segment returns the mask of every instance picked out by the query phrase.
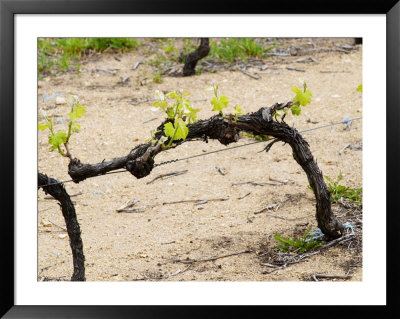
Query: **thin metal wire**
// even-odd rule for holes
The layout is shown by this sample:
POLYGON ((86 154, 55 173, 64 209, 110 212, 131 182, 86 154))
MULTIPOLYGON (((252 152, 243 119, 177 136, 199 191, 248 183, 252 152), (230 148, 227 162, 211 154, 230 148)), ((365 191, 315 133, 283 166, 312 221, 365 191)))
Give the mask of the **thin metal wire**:
MULTIPOLYGON (((193 155, 188 157, 177 159, 170 160, 154 164, 154 167, 156 167, 176 162, 186 160, 193 158, 204 156, 216 153, 230 150, 238 148, 252 145, 268 141, 268 140, 257 141, 241 145, 237 145, 232 147, 227 148, 213 151, 205 153, 193 155)), ((331 127, 337 125, 350 123, 354 121, 362 119, 362 117, 357 117, 359 118, 355 118, 329 124, 313 128, 303 130, 298 133, 305 133, 324 128, 331 127)), ((94 176, 95 177, 112 174, 120 173, 124 172, 128 172, 128 170, 124 169, 122 170, 118 170, 94 176)), ((52 183, 39 186, 42 187, 53 185, 61 184, 74 181, 72 180, 61 181, 57 183, 52 183)))

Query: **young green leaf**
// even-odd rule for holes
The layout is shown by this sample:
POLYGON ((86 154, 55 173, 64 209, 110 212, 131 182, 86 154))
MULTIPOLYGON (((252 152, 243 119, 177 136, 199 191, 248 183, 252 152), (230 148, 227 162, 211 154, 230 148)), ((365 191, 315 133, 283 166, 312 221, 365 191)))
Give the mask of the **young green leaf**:
POLYGON ((165 111, 168 107, 168 103, 165 99, 165 97, 163 93, 158 90, 156 90, 156 95, 157 101, 153 103, 154 108, 155 107, 159 107, 163 110, 165 111))
POLYGON ((243 114, 240 105, 235 105, 233 112, 233 113, 235 117, 235 121, 239 120, 238 119, 238 115, 239 115, 243 114))
POLYGON ((164 132, 166 136, 171 138, 171 142, 175 140, 185 139, 187 136, 189 131, 187 127, 185 122, 180 118, 177 118, 173 125, 170 121, 164 125, 164 132))
POLYGON ((292 114, 295 115, 299 116, 301 112, 301 107, 297 104, 296 104, 292 106, 291 109, 292 114))
POLYGON ((165 95, 167 96, 165 97, 177 99, 181 97, 177 94, 177 92, 175 91, 173 91, 171 92, 165 95))
POLYGON ((167 115, 169 119, 174 119, 175 115, 175 112, 173 108, 172 107, 168 107, 166 110, 167 115))
POLYGON ((174 136, 175 129, 172 123, 171 122, 167 122, 169 123, 164 124, 164 134, 168 137, 173 138, 174 136))
POLYGON ((195 109, 190 106, 187 106, 187 111, 185 113, 188 117, 188 123, 193 123, 197 121, 197 112, 201 109, 195 109))
POLYGON ((180 118, 176 119, 174 124, 176 131, 174 140, 185 139, 187 136, 189 131, 187 125, 186 127, 186 123, 180 118))
POLYGON ((71 128, 73 132, 77 133, 77 131, 78 133, 81 127, 78 123, 74 122, 72 124, 72 128, 71 128))
POLYGON ((292 90, 296 95, 293 99, 294 102, 298 102, 300 105, 305 106, 309 103, 311 102, 312 92, 306 89, 305 91, 304 91, 299 88, 296 85, 292 90))
POLYGON ((38 123, 38 128, 40 131, 44 131, 47 127, 48 129, 48 125, 46 124, 38 123))
POLYGON ((214 97, 211 102, 211 103, 213 106, 213 111, 218 111, 222 113, 222 109, 227 107, 229 102, 229 98, 226 96, 221 96, 218 98, 219 97, 214 97))
POLYGON ((65 143, 67 139, 67 135, 65 131, 62 131, 64 130, 58 132, 54 135, 50 135, 48 138, 49 144, 50 144, 52 149, 56 149, 61 145, 65 143))
POLYGON ((361 83, 357 88, 356 90, 359 92, 363 92, 363 86, 361 83))
POLYGON ((240 115, 244 114, 242 112, 241 106, 239 105, 235 105, 234 109, 233 114, 240 115))
POLYGON ((69 114, 68 114, 70 118, 72 121, 83 116, 86 112, 86 108, 78 104, 75 108, 74 106, 69 114))
POLYGON ((159 107, 164 110, 168 107, 168 102, 164 100, 160 101, 157 101, 153 103, 154 108, 155 107, 159 107))

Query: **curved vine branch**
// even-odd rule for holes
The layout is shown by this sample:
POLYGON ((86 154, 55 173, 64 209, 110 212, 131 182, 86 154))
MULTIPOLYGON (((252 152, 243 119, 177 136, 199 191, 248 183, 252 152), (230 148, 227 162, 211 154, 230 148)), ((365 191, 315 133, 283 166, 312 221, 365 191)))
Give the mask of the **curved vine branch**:
POLYGON ((195 68, 198 61, 208 55, 209 51, 210 51, 209 42, 209 38, 201 38, 201 41, 199 47, 194 51, 188 54, 185 60, 185 63, 183 69, 183 75, 186 76, 194 75, 195 73, 195 68))
MULTIPOLYGON (((288 126, 283 120, 280 122, 275 120, 272 115, 276 110, 292 106, 293 102, 284 103, 276 103, 270 107, 264 107, 253 113, 239 116, 235 122, 230 115, 226 117, 216 115, 206 120, 202 120, 188 125, 189 131, 186 141, 177 141, 177 145, 189 140, 200 138, 207 140, 208 138, 216 139, 222 144, 226 145, 239 140, 239 132, 244 131, 259 135, 269 135, 291 146, 294 158, 306 173, 310 185, 314 192, 316 200, 316 217, 319 227, 324 234, 335 239, 343 234, 343 226, 333 214, 331 208, 330 194, 327 188, 322 174, 313 158, 308 144, 295 128, 288 126)), ((79 182, 86 178, 103 174, 114 169, 125 168, 138 178, 142 178, 150 173, 154 165, 154 156, 163 150, 161 146, 153 146, 148 143, 137 146, 125 157, 117 158, 111 161, 92 165, 88 164, 82 164, 77 160, 71 161, 69 165, 69 174, 75 182, 79 182)), ((159 127, 162 133, 163 123, 159 127)))
POLYGON ((68 194, 62 184, 61 184, 55 179, 49 177, 42 173, 38 173, 38 188, 42 187, 45 193, 49 194, 59 201, 66 224, 67 231, 69 236, 73 259, 73 264, 74 270, 70 281, 85 281, 85 267, 84 263, 85 259, 83 251, 83 245, 81 237, 81 233, 74 206, 68 194), (52 184, 56 185, 41 186, 43 185, 52 184))

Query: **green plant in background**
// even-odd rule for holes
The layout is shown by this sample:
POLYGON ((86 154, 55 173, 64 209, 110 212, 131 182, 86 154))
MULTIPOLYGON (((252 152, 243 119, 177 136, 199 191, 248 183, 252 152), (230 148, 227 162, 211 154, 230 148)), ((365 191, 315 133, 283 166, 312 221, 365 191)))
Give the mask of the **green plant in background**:
POLYGON ((197 69, 196 67, 195 74, 196 75, 201 75, 199 74, 203 73, 204 69, 203 67, 198 67, 197 69))
POLYGON ((172 54, 176 54, 177 50, 175 47, 175 39, 171 38, 171 40, 170 38, 165 46, 163 46, 163 48, 164 52, 172 54))
POLYGON ((69 63, 68 58, 66 54, 63 54, 61 60, 60 62, 59 60, 59 64, 58 66, 59 70, 63 71, 67 71, 69 68, 69 63))
POLYGON ((303 253, 317 248, 326 243, 325 242, 321 242, 314 239, 313 240, 313 236, 309 236, 311 229, 308 229, 304 235, 300 237, 295 239, 292 237, 285 238, 277 234, 273 237, 281 243, 274 247, 283 252, 288 252, 303 253))
POLYGON ((327 182, 327 186, 330 193, 332 202, 334 203, 338 201, 342 198, 344 198, 350 201, 357 203, 361 203, 361 200, 362 188, 357 189, 353 189, 349 187, 339 184, 342 178, 342 173, 340 172, 336 181, 334 181, 330 178, 328 176, 324 176, 327 182))
POLYGON ((159 141, 155 140, 155 132, 152 133, 153 144, 157 143, 161 143, 166 150, 172 145, 173 141, 186 139, 189 131, 187 125, 188 124, 193 123, 197 121, 197 113, 199 109, 192 108, 190 100, 186 97, 191 94, 189 93, 181 91, 173 91, 165 95, 161 91, 156 91, 157 101, 152 105, 161 108, 166 114, 169 121, 165 123, 163 129, 165 136, 160 138, 159 141), (175 101, 171 106, 168 101, 169 98, 175 101), (169 139, 168 145, 163 144, 169 139))
POLYGON ((100 52, 108 50, 113 50, 121 52, 126 52, 130 50, 135 49, 142 44, 139 41, 133 38, 87 38, 87 49, 91 49, 100 52))
POLYGON ((355 89, 359 92, 363 92, 363 85, 361 84, 355 89))
POLYGON ((154 83, 162 83, 162 75, 160 71, 153 73, 153 79, 152 79, 154 83))
POLYGON ((55 132, 52 118, 47 117, 45 113, 42 114, 43 122, 38 124, 38 130, 43 131, 49 129, 48 143, 50 144, 50 151, 57 150, 62 156, 70 158, 72 160, 73 158, 70 152, 69 147, 69 142, 71 135, 75 132, 79 132, 80 126, 75 119, 82 117, 86 112, 86 108, 80 105, 78 99, 72 95, 67 95, 67 104, 71 107, 71 111, 68 113, 69 119, 67 132, 64 130, 60 130, 55 132))
POLYGON ((67 71, 71 65, 79 63, 78 59, 90 51, 99 52, 103 52, 109 50, 113 50, 119 52, 126 52, 137 48, 142 44, 134 38, 38 38, 38 72, 40 77, 51 72, 63 71, 67 71))
POLYGON ((213 59, 231 62, 233 62, 238 59, 247 62, 248 58, 255 57, 261 58, 263 56, 270 50, 274 48, 275 46, 266 47, 259 41, 253 38, 230 38, 226 39, 222 39, 218 41, 210 40, 210 48, 209 59, 213 59))
POLYGON ((167 57, 163 54, 159 55, 154 56, 149 62, 148 62, 150 66, 152 66, 156 68, 158 68, 163 64, 165 64, 167 60, 167 57))
MULTIPOLYGON (((186 56, 186 55, 197 49, 198 45, 199 44, 194 43, 198 40, 196 38, 194 42, 193 39, 189 38, 184 38, 183 41, 183 53, 185 58, 186 56)), ((185 62, 184 60, 183 62, 185 62)))

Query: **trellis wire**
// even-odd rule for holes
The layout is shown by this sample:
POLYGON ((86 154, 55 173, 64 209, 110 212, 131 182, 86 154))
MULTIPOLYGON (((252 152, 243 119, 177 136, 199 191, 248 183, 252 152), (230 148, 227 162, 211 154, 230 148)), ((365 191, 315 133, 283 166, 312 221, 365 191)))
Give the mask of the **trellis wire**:
MULTIPOLYGON (((204 156, 216 153, 230 150, 238 148, 252 145, 268 141, 269 140, 262 140, 241 145, 237 145, 232 147, 227 148, 190 156, 188 157, 177 159, 169 160, 162 162, 154 164, 154 167, 156 167, 176 162, 186 160, 193 158, 204 156)), ((350 123, 354 121, 362 119, 362 116, 357 118, 349 119, 339 122, 337 122, 321 126, 303 130, 298 133, 305 133, 316 130, 337 125, 350 123)), ((94 176, 93 177, 103 176, 104 175, 120 173, 124 172, 128 172, 128 170, 124 169, 122 170, 118 170, 94 176)), ((72 178, 71 180, 61 181, 57 183, 52 183, 44 185, 40 185, 40 187, 44 187, 52 185, 63 184, 63 183, 72 182, 72 178)))

